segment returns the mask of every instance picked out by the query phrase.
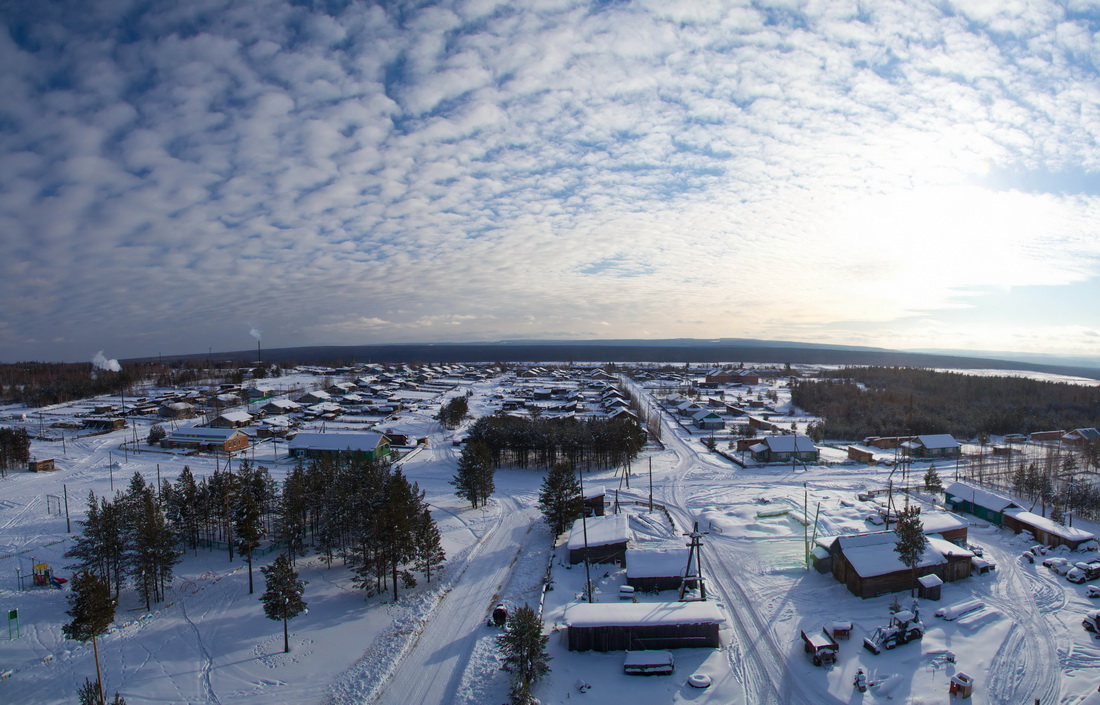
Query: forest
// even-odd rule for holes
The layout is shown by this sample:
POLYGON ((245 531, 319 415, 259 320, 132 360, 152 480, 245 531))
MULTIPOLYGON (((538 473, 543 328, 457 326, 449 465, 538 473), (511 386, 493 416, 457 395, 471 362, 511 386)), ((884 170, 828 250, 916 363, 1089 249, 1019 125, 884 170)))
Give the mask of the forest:
POLYGON ((226 551, 231 562, 237 554, 249 564, 250 592, 252 588, 252 560, 266 539, 271 539, 271 547, 283 551, 292 562, 312 548, 329 566, 337 558, 354 567, 355 585, 369 596, 391 590, 397 600, 399 587, 416 586, 415 570, 428 579, 445 562, 439 534, 421 489, 388 464, 344 455, 297 464, 281 486, 272 480, 267 468, 242 460, 234 472, 229 465, 197 480, 186 465, 175 482, 147 483, 140 473, 135 473, 127 489, 110 498, 89 494, 86 519, 73 547, 66 554, 71 568, 92 572, 109 582, 116 600, 124 587, 133 586, 147 606, 163 600, 183 551, 214 547, 226 551))
POLYGON ((494 467, 509 464, 522 468, 532 467, 548 468, 561 460, 581 468, 605 468, 623 464, 635 458, 646 441, 646 434, 639 424, 630 419, 601 419, 579 420, 572 418, 520 418, 503 415, 480 417, 471 427, 467 435, 467 442, 484 444, 489 450, 494 467))
POLYGON ((999 435, 1096 426, 1100 418, 1100 388, 1006 376, 990 377, 903 367, 846 367, 822 373, 820 378, 797 380, 792 387, 792 401, 799 409, 824 418, 824 438, 856 440, 871 436, 914 435, 937 433, 948 433, 958 438, 969 439, 991 434, 999 435))

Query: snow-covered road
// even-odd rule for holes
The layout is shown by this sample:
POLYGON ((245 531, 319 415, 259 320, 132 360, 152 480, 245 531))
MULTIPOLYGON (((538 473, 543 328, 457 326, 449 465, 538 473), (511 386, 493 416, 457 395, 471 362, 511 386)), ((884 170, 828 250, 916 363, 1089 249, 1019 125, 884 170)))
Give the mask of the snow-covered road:
POLYGON ((430 620, 381 693, 374 701, 383 705, 433 705, 454 701, 461 678, 477 640, 486 628, 486 617, 515 560, 528 543, 533 523, 541 519, 535 509, 522 506, 512 498, 501 498, 500 518, 498 523, 471 553, 463 573, 433 611, 430 620))

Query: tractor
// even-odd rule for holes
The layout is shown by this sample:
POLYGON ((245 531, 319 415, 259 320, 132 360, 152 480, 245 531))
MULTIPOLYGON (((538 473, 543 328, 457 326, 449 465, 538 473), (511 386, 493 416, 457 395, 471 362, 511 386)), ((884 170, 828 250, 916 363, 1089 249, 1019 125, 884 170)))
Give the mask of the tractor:
POLYGON ((899 645, 923 638, 924 628, 917 614, 906 609, 892 614, 889 625, 877 628, 871 636, 864 639, 864 647, 874 654, 880 654, 882 649, 890 650, 899 645))

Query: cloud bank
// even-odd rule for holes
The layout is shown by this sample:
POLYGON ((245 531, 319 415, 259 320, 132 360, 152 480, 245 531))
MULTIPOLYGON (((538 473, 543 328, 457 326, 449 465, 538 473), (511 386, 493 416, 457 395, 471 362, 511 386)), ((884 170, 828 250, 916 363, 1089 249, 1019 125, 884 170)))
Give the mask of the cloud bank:
POLYGON ((461 1, 424 4, 194 0, 180 6, 109 0, 7 4, 0 39, 0 237, 0 359, 86 359, 106 334, 128 356, 248 347, 242 318, 264 329, 266 346, 538 337, 764 337, 903 347, 965 347, 1095 353, 1096 312, 1084 309, 1070 325, 1022 308, 1011 324, 994 324, 990 293, 1052 286, 1072 297, 1097 293, 1100 270, 1100 90, 1096 8, 1083 2, 701 2, 671 9, 665 2, 461 1))

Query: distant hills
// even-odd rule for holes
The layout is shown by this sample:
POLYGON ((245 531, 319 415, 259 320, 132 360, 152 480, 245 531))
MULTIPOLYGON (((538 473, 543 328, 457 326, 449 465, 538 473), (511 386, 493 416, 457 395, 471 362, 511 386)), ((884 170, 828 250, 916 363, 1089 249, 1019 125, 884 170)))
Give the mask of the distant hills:
MULTIPOLYGON (((982 357, 956 351, 914 352, 880 348, 734 338, 700 340, 679 338, 655 340, 518 340, 471 343, 439 343, 308 347, 263 349, 259 352, 265 361, 282 363, 319 364, 378 362, 418 362, 431 363, 454 362, 614 362, 701 363, 705 364, 738 363, 860 365, 968 369, 1013 369, 1100 379, 1100 366, 1083 364, 1065 364, 1061 358, 1046 357, 1042 363, 1032 360, 982 357)), ((255 363, 257 349, 213 353, 214 359, 255 363)), ((127 362, 145 362, 206 359, 208 354, 195 354, 131 359, 127 362)))

